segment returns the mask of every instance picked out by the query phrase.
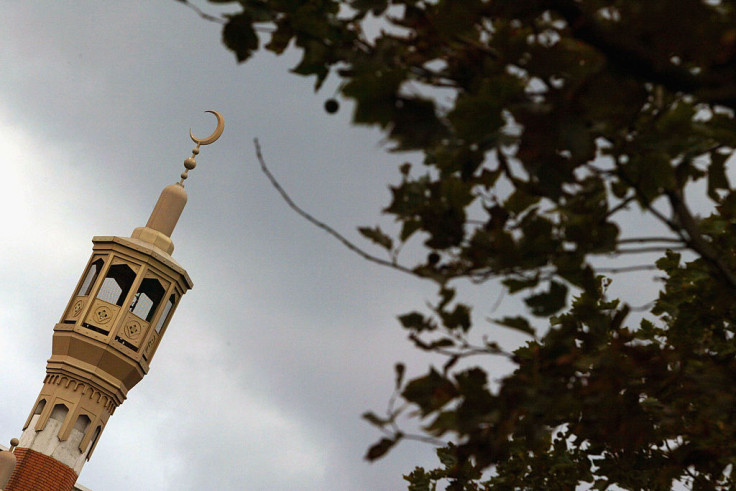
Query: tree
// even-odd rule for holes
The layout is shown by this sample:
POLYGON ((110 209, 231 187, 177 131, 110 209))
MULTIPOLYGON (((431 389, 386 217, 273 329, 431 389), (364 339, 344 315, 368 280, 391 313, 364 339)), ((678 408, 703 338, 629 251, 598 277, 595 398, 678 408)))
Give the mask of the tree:
MULTIPOLYGON (((236 3, 237 11, 222 18, 224 43, 242 63, 262 47, 279 55, 291 46, 302 54, 294 74, 314 78, 317 91, 329 76, 339 79, 339 96, 354 103, 353 123, 381 127, 395 151, 421 151, 423 168, 404 163, 386 210, 400 226, 394 235, 375 227, 361 227, 360 233, 386 251, 385 259, 360 252, 373 260, 437 283, 438 297, 432 308, 405 313, 397 318, 417 348, 442 355, 443 364, 407 381, 402 364, 397 365, 397 396, 418 412, 426 437, 453 441, 438 450, 440 469, 416 469, 405 477, 412 490, 432 489, 445 478, 452 489, 573 489, 582 482, 597 488, 669 489, 676 480, 700 489, 736 486, 733 470, 736 459, 736 304, 736 195, 726 175, 736 143, 736 3, 725 0, 245 0, 236 3), (458 281, 483 282, 498 278, 510 294, 523 295, 528 310, 493 322, 529 334, 528 343, 509 354, 485 334, 487 326, 472 326, 471 307, 455 299, 458 281), (632 320, 631 305, 607 296, 608 275, 657 267, 664 286, 640 320, 632 320), (486 358, 505 355, 516 369, 491 390, 486 358), (662 226, 651 233, 627 229, 626 211, 640 209, 662 226), (409 240, 421 241, 427 257, 416 264, 401 264, 398 253, 409 240), (629 259, 653 251, 662 256, 654 264, 629 259), (710 200, 707 213, 698 217, 690 203, 710 200), (618 257, 617 267, 602 267, 601 257, 618 257)), ((386 434, 367 451, 369 460, 381 457, 406 436, 396 424, 402 405, 396 404, 384 415, 364 414, 386 434)), ((340 104, 330 98, 324 109, 336 112, 340 104)))

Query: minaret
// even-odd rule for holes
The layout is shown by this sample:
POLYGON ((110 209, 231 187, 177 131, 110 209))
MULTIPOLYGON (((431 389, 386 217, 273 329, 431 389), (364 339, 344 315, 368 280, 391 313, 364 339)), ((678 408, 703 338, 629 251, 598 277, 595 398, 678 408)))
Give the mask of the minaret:
POLYGON ((14 450, 15 468, 4 491, 71 491, 85 462, 89 460, 110 417, 127 397, 128 393, 145 375, 181 298, 193 285, 185 269, 171 257, 174 247, 170 237, 187 201, 184 181, 195 165, 200 146, 214 142, 223 133, 224 121, 220 113, 209 111, 217 117, 217 130, 209 137, 201 140, 189 134, 196 145, 186 162, 180 181, 164 188, 146 225, 135 229, 129 238, 105 236, 93 238, 92 255, 59 322, 54 327, 51 357, 48 361, 43 387, 23 427, 23 432, 14 450))

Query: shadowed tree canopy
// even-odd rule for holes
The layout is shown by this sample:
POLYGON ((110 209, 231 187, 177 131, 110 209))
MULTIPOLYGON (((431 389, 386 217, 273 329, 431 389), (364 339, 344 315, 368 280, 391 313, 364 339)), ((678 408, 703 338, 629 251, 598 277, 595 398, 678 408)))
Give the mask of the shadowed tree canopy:
MULTIPOLYGON (((405 379, 403 365, 397 365, 397 403, 385 414, 363 415, 385 434, 367 453, 369 459, 380 458, 405 437, 452 441, 438 449, 438 469, 416 469, 405 477, 411 490, 433 489, 439 482, 453 489, 574 489, 583 482, 595 488, 668 489, 677 481, 700 489, 734 488, 733 466, 736 460, 736 196, 727 176, 736 142, 736 2, 721 0, 247 0, 219 2, 235 7, 222 20, 224 43, 242 63, 263 48, 279 55, 289 47, 302 55, 292 72, 314 79, 317 91, 330 76, 339 85, 339 98, 352 101, 354 123, 380 127, 394 151, 418 151, 422 161, 402 165, 385 212, 398 222, 396 233, 362 226, 361 234, 385 250, 385 259, 370 258, 438 284, 436 303, 399 315, 398 322, 418 349, 436 353, 443 360, 426 374, 405 379), (516 315, 473 326, 473 307, 455 298, 458 281, 482 282, 500 280, 508 293, 522 296, 527 307, 516 315), (657 268, 662 286, 658 297, 634 320, 627 302, 607 297, 608 274, 657 268), (493 341, 494 323, 527 333, 528 342, 509 354, 493 341), (406 435, 396 422, 404 407, 422 422, 423 435, 406 435), (516 367, 491 388, 491 359, 505 355, 516 367), (398 252, 410 240, 427 249, 418 264, 402 264, 398 252), (656 225, 647 230, 633 228, 625 217, 633 210, 645 212, 656 225)), ((337 99, 326 102, 327 112, 340 110, 337 99)))

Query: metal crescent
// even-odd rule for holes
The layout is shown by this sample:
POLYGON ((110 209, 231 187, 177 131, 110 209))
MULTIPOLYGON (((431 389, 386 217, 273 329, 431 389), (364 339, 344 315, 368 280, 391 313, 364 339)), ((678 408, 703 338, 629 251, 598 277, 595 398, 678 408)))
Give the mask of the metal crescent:
POLYGON ((192 133, 190 128, 190 137, 193 141, 199 145, 207 145, 212 143, 220 137, 223 132, 225 122, 223 116, 219 113, 212 110, 208 110, 204 112, 212 113, 217 119, 217 126, 215 130, 209 137, 205 138, 196 138, 192 133))

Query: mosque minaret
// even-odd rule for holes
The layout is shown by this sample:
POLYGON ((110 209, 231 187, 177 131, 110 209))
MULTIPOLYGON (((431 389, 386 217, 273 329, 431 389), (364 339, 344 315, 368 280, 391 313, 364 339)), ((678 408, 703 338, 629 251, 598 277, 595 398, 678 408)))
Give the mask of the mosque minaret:
POLYGON ((52 355, 48 361, 41 391, 31 410, 19 439, 12 439, 10 451, 0 451, 0 491, 72 491, 83 466, 90 458, 115 409, 125 401, 129 392, 145 375, 181 298, 193 285, 185 269, 171 257, 174 247, 170 237, 187 201, 184 181, 195 165, 200 146, 212 143, 222 134, 225 122, 219 113, 210 111, 217 119, 217 128, 211 136, 201 139, 189 134, 196 145, 184 163, 185 168, 180 181, 164 188, 145 226, 136 228, 130 237, 102 236, 94 237, 92 255, 59 321, 53 328, 52 355))

